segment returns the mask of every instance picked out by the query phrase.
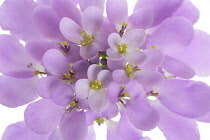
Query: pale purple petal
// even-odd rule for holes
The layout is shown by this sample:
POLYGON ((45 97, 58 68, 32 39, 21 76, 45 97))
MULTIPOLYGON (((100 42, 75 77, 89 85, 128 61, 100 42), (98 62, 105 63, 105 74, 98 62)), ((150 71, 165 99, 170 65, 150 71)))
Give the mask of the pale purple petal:
POLYGON ((70 41, 75 43, 80 44, 82 39, 81 31, 84 30, 76 23, 74 23, 76 22, 66 17, 65 17, 61 19, 60 24, 60 30, 64 37, 70 41))
POLYGON ((102 27, 101 31, 107 34, 108 35, 113 34, 111 33, 116 33, 117 32, 115 28, 115 25, 114 24, 109 22, 107 18, 105 16, 105 19, 103 20, 105 20, 102 26, 102 27))
POLYGON ((61 119, 59 127, 61 135, 63 139, 64 140, 84 140, 86 138, 88 130, 87 122, 86 120, 85 113, 83 111, 77 112, 75 111, 69 114, 64 113, 61 119))
POLYGON ((85 112, 86 115, 87 125, 90 126, 92 125, 93 126, 92 124, 94 123, 95 119, 99 117, 103 117, 102 113, 97 113, 93 111, 91 109, 85 112))
POLYGON ((90 66, 89 62, 88 62, 84 60, 79 60, 81 61, 77 61, 77 62, 73 64, 72 68, 74 72, 74 76, 79 79, 87 78, 87 71, 89 66, 90 66))
POLYGON ((119 100, 118 97, 121 92, 122 92, 122 88, 121 88, 120 84, 119 84, 115 82, 111 82, 108 87, 107 91, 107 95, 109 99, 112 103, 116 103, 120 101, 119 100))
POLYGON ((84 30, 85 31, 86 31, 88 35, 93 35, 100 30, 101 27, 103 22, 103 14, 101 10, 96 7, 92 6, 90 7, 88 7, 84 12, 82 16, 82 26, 84 30))
POLYGON ((132 50, 138 48, 143 44, 146 39, 146 35, 144 31, 145 30, 139 29, 136 29, 132 30, 128 32, 122 37, 123 43, 124 43, 128 46, 128 50, 132 50))
POLYGON ((78 0, 79 2, 80 10, 81 8, 82 12, 86 11, 84 10, 91 6, 94 6, 99 8, 99 10, 100 8, 102 12, 104 9, 104 4, 105 0, 78 0))
POLYGON ((50 49, 58 49, 58 47, 56 43, 54 42, 30 42, 28 43, 27 43, 25 47, 28 54, 34 59, 38 61, 42 61, 42 56, 43 58, 44 53, 50 49))
POLYGON ((99 50, 97 51, 102 51, 103 52, 107 50, 109 46, 107 42, 108 36, 104 33, 97 33, 96 35, 95 33, 93 45, 99 50))
POLYGON ((182 4, 173 15, 174 16, 181 16, 186 18, 192 22, 192 23, 196 23, 198 20, 200 15, 199 11, 191 1, 187 0, 185 0, 182 4))
MULTIPOLYGON (((42 135, 37 134, 29 129, 25 123, 26 122, 17 122, 19 123, 12 124, 8 126, 3 134, 2 138, 0 139, 3 140, 48 140, 48 134, 42 135)), ((51 138, 50 140, 52 140, 51 138)))
POLYGON ((34 100, 38 98, 38 93, 36 89, 37 80, 38 82, 39 78, 37 77, 30 78, 24 79, 14 78, 3 75, 1 76, 0 77, 0 104, 4 105, 5 106, 13 108, 16 107, 26 104, 27 104, 34 100))
POLYGON ((60 51, 56 49, 52 49, 48 50, 44 55, 43 58, 42 62, 43 60, 43 65, 44 65, 47 71, 55 75, 65 74, 69 71, 67 70, 70 69, 70 65, 67 59, 64 54, 60 51))
POLYGON ((112 72, 108 70, 104 70, 100 71, 100 73, 98 75, 97 80, 98 80, 102 83, 102 87, 104 88, 107 88, 110 83, 113 79, 112 78, 112 72))
POLYGON ((143 71, 139 71, 135 72, 135 78, 134 78, 136 81, 144 86, 151 87, 155 87, 159 86, 164 82, 165 78, 161 73, 155 71, 145 70, 141 70, 143 71))
POLYGON ((71 101, 73 97, 74 99, 74 92, 71 86, 67 84, 62 84, 64 85, 61 85, 56 88, 55 89, 53 93, 53 101, 58 105, 60 105, 66 107, 71 101))
POLYGON ((177 51, 186 47, 187 47, 193 38, 194 31, 193 28, 192 23, 186 19, 182 17, 171 17, 173 18, 169 18, 162 22, 154 31, 151 35, 150 39, 153 45, 165 51, 167 52, 165 53, 173 53, 177 51))
POLYGON ((143 69, 152 69, 156 68, 161 65, 164 59, 164 55, 163 52, 158 49, 147 49, 143 51, 145 52, 143 53, 146 53, 148 57, 148 59, 147 63, 141 66, 140 68, 143 69))
POLYGON ((107 0, 106 7, 107 16, 110 22, 116 24, 122 24, 122 23, 127 21, 128 15, 128 8, 127 1, 125 0, 107 0))
POLYGON ((127 85, 129 83, 130 79, 127 75, 125 71, 126 70, 118 69, 120 70, 115 70, 112 75, 113 76, 113 80, 119 84, 123 85, 127 85))
POLYGON ((139 9, 135 11, 134 12, 133 14, 129 16, 128 21, 128 27, 133 28, 146 29, 150 27, 152 25, 154 16, 151 10, 144 8, 140 8, 142 9, 139 9))
POLYGON ((50 8, 46 6, 38 6, 33 12, 33 22, 37 30, 45 36, 50 39, 57 41, 62 38, 62 36, 59 29, 59 24, 60 20, 59 18, 54 11, 50 8))
POLYGON ((55 129, 58 125, 61 117, 64 112, 64 108, 55 104, 52 100, 48 99, 43 99, 30 104, 29 104, 25 111, 24 115, 25 121, 29 128, 33 131, 39 134, 45 134, 50 132, 55 129))
POLYGON ((142 99, 133 100, 135 99, 131 100, 128 100, 126 104, 126 111, 129 118, 132 124, 137 128, 141 130, 148 131, 156 127, 159 121, 159 115, 157 111, 144 100, 142 99))
POLYGON ((56 128, 50 135, 48 139, 49 140, 62 140, 60 132, 58 128, 56 128))
POLYGON ((89 80, 87 79, 81 79, 77 81, 75 85, 75 89, 76 95, 78 98, 85 99, 88 97, 90 89, 89 84, 89 80))
POLYGON ((210 123, 210 112, 208 113, 204 116, 200 118, 196 119, 196 121, 205 122, 206 123, 210 123))
POLYGON ((88 69, 88 78, 90 81, 97 80, 97 79, 99 72, 103 69, 98 65, 95 64, 91 65, 88 69))
POLYGON ((89 46, 81 46, 80 49, 80 54, 82 58, 88 60, 86 59, 91 59, 95 58, 98 54, 98 50, 95 46, 91 45, 89 46))
POLYGON ((37 84, 37 89, 40 97, 41 96, 42 98, 46 98, 47 99, 52 97, 52 94, 55 88, 60 85, 65 83, 64 81, 59 78, 59 76, 48 76, 46 77, 45 77, 39 80, 39 82, 37 84))
POLYGON ((114 60, 108 59, 107 64, 108 68, 113 71, 119 69, 124 69, 127 62, 128 61, 123 60, 125 59, 119 60, 114 60))
POLYGON ((104 117, 109 120, 117 116, 119 111, 118 108, 118 106, 117 105, 113 103, 109 103, 109 106, 102 112, 103 116, 104 117))
POLYGON ((77 24, 81 25, 81 13, 77 7, 75 6, 77 5, 74 5, 72 0, 51 0, 50 3, 53 10, 57 13, 60 18, 67 17, 71 19, 77 23, 77 24))
POLYGON ((112 60, 119 60, 123 59, 124 55, 119 53, 118 51, 111 48, 109 48, 109 50, 108 48, 106 52, 108 57, 112 60))
POLYGON ((69 51, 67 52, 66 56, 70 63, 74 63, 82 59, 82 57, 80 55, 80 46, 79 46, 75 44, 71 44, 70 47, 69 51))
POLYGON ((85 140, 96 140, 96 135, 95 134, 94 127, 93 126, 89 126, 88 129, 88 133, 85 140))
POLYGON ((168 109, 173 112, 188 118, 198 118, 203 116, 207 114, 209 110, 210 104, 209 100, 210 96, 210 87, 204 83, 202 82, 186 80, 176 79, 167 79, 161 88, 159 92, 160 95, 158 97, 159 101, 168 109))
POLYGON ((120 44, 122 39, 121 38, 119 35, 120 34, 114 33, 113 33, 109 35, 108 39, 108 43, 111 48, 117 51, 118 49, 117 48, 119 44, 120 44))
POLYGON ((163 133, 166 138, 166 139, 171 140, 188 140, 186 139, 193 140, 198 140, 200 139, 200 135, 197 126, 196 121, 191 119, 186 118, 173 113, 168 110, 163 106, 159 103, 157 104, 159 105, 155 105, 155 107, 158 111, 160 115, 160 120, 158 126, 159 128, 163 133))
POLYGON ((88 96, 88 101, 90 106, 93 111, 98 113, 102 112, 108 107, 109 103, 108 97, 107 96, 106 89, 102 89, 98 90, 90 90, 89 97, 88 96))
POLYGON ((106 121, 107 127, 107 140, 118 140, 116 139, 120 140, 123 140, 123 137, 120 131, 119 127, 119 123, 115 122, 111 120, 107 120, 109 121, 106 121))
POLYGON ((37 30, 34 26, 32 18, 32 13, 34 9, 37 5, 36 4, 33 0, 8 0, 6 2, 5 0, 0 9, 0 25, 2 29, 11 31, 11 34, 18 36, 21 39, 25 41, 40 40, 38 41, 45 40, 45 39, 37 30))
POLYGON ((169 56, 165 56, 164 59, 163 64, 161 65, 163 69, 164 69, 168 72, 174 75, 175 76, 182 78, 187 79, 193 78, 195 74, 195 71, 188 65, 181 61, 176 59, 169 56))
POLYGON ((129 97, 134 98, 136 98, 140 96, 144 91, 144 87, 138 83, 134 80, 131 80, 127 86, 126 84, 126 89, 125 87, 124 92, 128 92, 129 93, 129 97))
POLYGON ((144 64, 148 61, 148 57, 146 53, 143 52, 145 51, 133 50, 129 50, 125 55, 125 60, 127 60, 130 64, 139 66, 144 64))

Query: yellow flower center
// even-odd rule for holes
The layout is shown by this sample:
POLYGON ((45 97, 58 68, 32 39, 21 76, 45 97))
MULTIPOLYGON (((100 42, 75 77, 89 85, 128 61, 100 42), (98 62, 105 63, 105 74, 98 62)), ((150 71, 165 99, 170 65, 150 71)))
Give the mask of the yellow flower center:
POLYGON ((82 32, 81 30, 81 34, 83 38, 83 40, 81 42, 82 47, 83 46, 88 46, 92 44, 90 43, 92 43, 94 39, 94 35, 89 35, 83 30, 82 32))
POLYGON ((102 87, 102 85, 100 81, 96 80, 93 81, 89 83, 91 84, 89 84, 91 89, 101 89, 102 87))
POLYGON ((125 54, 127 50, 128 46, 125 44, 118 44, 118 52, 121 54, 125 54))
POLYGON ((128 77, 132 77, 134 73, 134 72, 133 68, 131 64, 129 64, 125 66, 125 70, 128 77))

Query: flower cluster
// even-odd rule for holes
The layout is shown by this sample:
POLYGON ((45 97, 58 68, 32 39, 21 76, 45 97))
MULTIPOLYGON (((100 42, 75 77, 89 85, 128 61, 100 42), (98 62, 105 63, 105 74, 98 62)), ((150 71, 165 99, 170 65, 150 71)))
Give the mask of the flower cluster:
POLYGON ((190 80, 195 76, 210 76, 210 66, 208 62, 210 58, 210 35, 202 31, 193 28, 199 17, 199 13, 195 6, 188 0, 138 0, 132 14, 128 16, 128 5, 126 0, 12 0, 5 0, 0 9, 0 25, 3 30, 9 30, 11 35, 0 35, 0 72, 4 75, 0 76, 0 103, 5 106, 13 108, 28 104, 24 114, 25 121, 10 125, 3 135, 2 140, 95 140, 95 135, 93 127, 94 123, 101 125, 107 124, 107 140, 150 140, 150 137, 143 137, 142 132, 151 130, 157 127, 162 131, 167 140, 200 140, 200 135, 195 121, 210 122, 210 87, 203 82, 190 80), (119 121, 112 120, 119 115, 119 121))

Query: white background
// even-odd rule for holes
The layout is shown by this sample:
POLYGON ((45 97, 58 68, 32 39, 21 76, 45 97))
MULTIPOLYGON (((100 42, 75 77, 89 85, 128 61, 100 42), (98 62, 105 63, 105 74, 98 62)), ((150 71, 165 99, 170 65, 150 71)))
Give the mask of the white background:
MULTIPOLYGON (((24 110, 26 107, 27 106, 23 106, 18 108, 13 109, 5 107, 1 105, 0 106, 0 139, 2 135, 2 134, 7 126, 12 123, 15 123, 24 119, 23 116, 24 110)), ((195 26, 196 29, 199 29, 205 31, 210 34, 210 0, 191 0, 198 8, 200 12, 200 18, 198 22, 195 26)), ((201 140, 210 140, 210 124, 202 123, 198 123, 198 125, 201 135, 201 140)), ((163 135, 158 129, 154 129, 153 131, 148 132, 144 132, 144 136, 149 136, 154 140, 165 140, 165 139, 163 135)), ((96 128, 97 140, 106 140, 106 129, 105 131, 106 126, 105 125, 99 126, 101 127, 96 126, 96 128)), ((210 77, 203 78, 197 77, 196 76, 195 80, 200 80, 204 81, 208 84, 210 85, 210 77)), ((134 5, 136 0, 127 0, 129 4, 129 7, 131 10, 134 5)), ((4 0, 0 0, 0 5, 3 1, 4 0)), ((1 34, 4 32, 0 31, 1 34)))

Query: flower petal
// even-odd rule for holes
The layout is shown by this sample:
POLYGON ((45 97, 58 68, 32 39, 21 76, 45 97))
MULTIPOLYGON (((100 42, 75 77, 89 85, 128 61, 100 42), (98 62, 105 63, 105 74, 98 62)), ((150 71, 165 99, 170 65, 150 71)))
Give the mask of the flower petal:
POLYGON ((128 32, 122 37, 123 43, 124 43, 128 46, 128 50, 129 50, 133 49, 131 50, 138 48, 144 43, 146 39, 146 35, 144 31, 145 30, 139 29, 136 29, 132 30, 128 32))
POLYGON ((79 46, 75 44, 71 44, 69 50, 66 55, 66 56, 70 63, 74 63, 80 60, 82 60, 82 57, 80 55, 80 46, 79 46))
POLYGON ((107 64, 108 68, 113 71, 119 69, 124 69, 127 62, 128 61, 123 60, 125 59, 119 60, 114 60, 108 59, 107 64))
POLYGON ((143 71, 139 71, 135 72, 135 77, 134 79, 139 83, 145 86, 150 87, 155 87, 159 86, 164 82, 165 78, 163 75, 158 72, 149 70, 141 70, 143 71))
POLYGON ((101 89, 99 90, 90 90, 89 97, 88 96, 88 101, 90 106, 93 111, 98 113, 102 112, 107 108, 109 104, 109 100, 108 100, 106 91, 105 89, 101 89))
POLYGON ((59 23, 60 19, 59 18, 54 11, 50 8, 46 6, 38 6, 33 12, 33 16, 32 14, 34 24, 40 33, 41 33, 48 38, 52 39, 56 41, 60 41, 58 40, 62 38, 62 36, 59 29, 59 23))
POLYGON ((120 70, 116 70, 112 73, 113 79, 113 80, 119 84, 123 85, 127 85, 129 83, 130 79, 127 75, 125 71, 126 70, 118 69, 120 70))
POLYGON ((160 115, 160 121, 158 125, 159 128, 163 133, 166 138, 166 139, 173 140, 184 140, 188 139, 193 140, 198 140, 200 139, 200 135, 197 126, 196 121, 191 119, 186 118, 173 113, 168 110, 163 106, 159 103, 159 105, 155 105, 155 107, 158 111, 160 115))
POLYGON ((148 61, 148 57, 147 54, 142 51, 136 50, 131 50, 127 51, 127 53, 125 54, 125 58, 130 64, 139 66, 140 65, 144 64, 148 61))
POLYGON ((60 132, 58 128, 56 128, 50 135, 48 139, 49 140, 62 140, 61 137, 61 136, 60 132))
POLYGON ((187 47, 193 38, 194 30, 191 22, 186 19, 182 17, 173 17, 165 20, 155 29, 151 35, 151 41, 153 44, 154 45, 163 50, 167 52, 165 53, 173 53, 185 47, 187 47))
POLYGON ((101 27, 103 22, 103 15, 102 11, 98 8, 93 6, 89 7, 84 11, 84 12, 82 16, 82 26, 84 30, 85 31, 86 31, 88 35, 93 35, 100 30, 101 27))
POLYGON ((106 7, 107 16, 110 22, 115 24, 119 24, 121 25, 122 23, 127 21, 128 15, 128 8, 127 1, 125 0, 107 0, 106 7))
MULTIPOLYGON (((12 124, 7 127, 3 135, 1 140, 22 140, 26 139, 35 140, 48 140, 48 134, 44 135, 41 135, 37 134, 29 129, 25 123, 26 122, 17 122, 19 123, 12 124)), ((51 138, 50 140, 52 140, 51 138)))
POLYGON ((120 44, 122 39, 121 38, 119 35, 120 34, 114 33, 113 33, 109 35, 108 39, 108 43, 111 48, 116 51, 119 50, 117 48, 119 44, 120 44))
POLYGON ((158 98, 161 103, 168 109, 173 112, 188 118, 198 118, 203 116, 206 115, 209 110, 210 104, 208 100, 210 97, 210 87, 204 83, 195 81, 176 79, 167 79, 160 89, 158 98))
POLYGON ((77 81, 75 85, 75 89, 76 95, 78 98, 85 99, 88 97, 90 89, 89 84, 89 80, 87 79, 81 79, 77 81))
POLYGON ((88 78, 90 81, 97 80, 97 79, 99 72, 103 69, 98 65, 95 64, 91 65, 88 69, 88 78))
POLYGON ((25 121, 29 128, 33 131, 39 134, 45 134, 50 132, 56 128, 58 126, 61 116, 64 112, 64 108, 55 104, 52 100, 48 99, 43 99, 30 104, 29 104, 24 113, 25 121))
POLYGON ((81 46, 80 49, 80 54, 82 58, 87 60, 88 59, 94 59, 98 54, 98 50, 95 46, 91 45, 92 46, 81 46))
POLYGON ((134 99, 132 100, 128 100, 126 104, 126 111, 129 118, 132 124, 137 128, 141 130, 148 131, 156 127, 159 121, 159 115, 157 111, 144 100, 142 99, 134 99))
POLYGON ((122 60, 124 56, 125 55, 121 54, 117 51, 111 48, 109 48, 109 50, 108 48, 106 52, 108 57, 112 60, 122 60))
POLYGON ((108 97, 109 99, 112 103, 116 103, 120 101, 119 100, 118 97, 120 93, 122 90, 121 86, 119 86, 121 85, 115 82, 111 82, 108 87, 107 92, 108 97))
POLYGON ((90 65, 90 63, 88 63, 88 62, 84 60, 79 60, 81 61, 77 61, 77 62, 73 64, 72 68, 74 72, 74 76, 79 79, 82 79, 87 78, 87 71, 90 65))
POLYGON ((5 106, 14 108, 22 105, 30 103, 32 101, 33 101, 38 98, 38 93, 36 89, 36 84, 39 79, 38 77, 29 78, 25 79, 14 78, 3 75, 1 76, 0 77, 0 103, 5 106))
POLYGON ((63 53, 56 49, 51 49, 49 50, 44 54, 43 59, 43 64, 48 72, 53 73, 51 74, 57 75, 66 74, 70 68, 70 67, 69 63, 67 59, 64 55, 63 53))
POLYGON ((65 17, 61 19, 60 24, 60 30, 64 37, 70 41, 75 43, 80 44, 82 39, 82 35, 81 34, 82 28, 74 21, 66 17, 65 17))
POLYGON ((103 52, 107 50, 109 46, 107 42, 107 40, 108 36, 104 33, 97 33, 94 38, 94 40, 93 45, 99 50, 97 51, 102 51, 103 52))
POLYGON ((61 135, 63 139, 64 140, 84 140, 86 138, 88 130, 88 128, 86 120, 85 113, 82 111, 78 112, 74 111, 69 114, 64 113, 61 119, 59 127, 61 135))
POLYGON ((176 76, 181 78, 188 79, 193 78, 195 75, 195 71, 188 65, 179 60, 176 59, 169 56, 165 56, 164 59, 162 66, 166 71, 176 76))
POLYGON ((102 10, 100 11, 104 11, 104 4, 105 0, 78 0, 79 2, 80 10, 81 8, 82 12, 86 11, 84 10, 91 6, 94 6, 100 9, 102 10))
POLYGON ((62 84, 64 85, 61 85, 56 88, 55 89, 53 93, 53 101, 58 105, 60 105, 66 107, 71 101, 74 96, 74 92, 71 86, 67 84, 62 84))
POLYGON ((107 88, 110 83, 112 80, 112 72, 108 70, 104 70, 100 71, 100 73, 98 75, 97 80, 101 81, 102 85, 103 88, 107 88))

